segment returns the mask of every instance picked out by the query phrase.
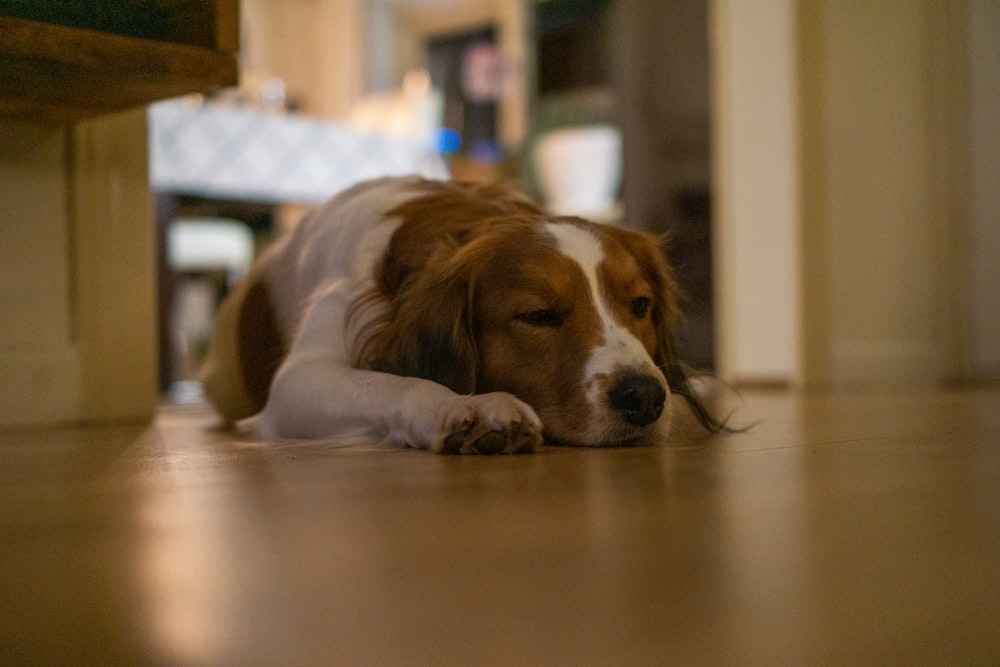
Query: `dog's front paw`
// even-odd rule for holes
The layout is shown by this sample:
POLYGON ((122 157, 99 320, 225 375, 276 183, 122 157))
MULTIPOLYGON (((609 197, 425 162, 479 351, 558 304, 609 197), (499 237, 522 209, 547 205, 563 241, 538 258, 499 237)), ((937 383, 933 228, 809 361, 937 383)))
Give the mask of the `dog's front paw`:
POLYGON ((443 406, 443 434, 433 449, 439 453, 460 454, 474 453, 483 454, 520 453, 533 451, 542 441, 542 425, 534 411, 527 405, 510 394, 496 392, 482 395, 463 396, 443 406))

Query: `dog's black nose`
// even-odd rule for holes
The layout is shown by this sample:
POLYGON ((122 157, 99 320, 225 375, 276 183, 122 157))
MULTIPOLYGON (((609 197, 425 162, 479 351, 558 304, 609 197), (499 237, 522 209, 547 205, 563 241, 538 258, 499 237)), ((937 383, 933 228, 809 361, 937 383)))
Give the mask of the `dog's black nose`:
POLYGON ((666 398, 666 393, 660 382, 648 375, 630 374, 622 378, 613 385, 608 394, 611 407, 620 412, 629 423, 639 426, 645 426, 656 421, 660 416, 663 410, 666 398))

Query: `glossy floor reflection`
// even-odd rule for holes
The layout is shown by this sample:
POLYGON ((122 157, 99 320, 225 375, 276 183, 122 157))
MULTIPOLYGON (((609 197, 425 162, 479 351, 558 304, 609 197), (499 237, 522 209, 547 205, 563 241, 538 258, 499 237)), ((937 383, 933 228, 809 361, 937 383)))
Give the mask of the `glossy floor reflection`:
POLYGON ((333 664, 998 664, 1000 658, 1000 391, 849 395, 748 394, 738 416, 760 423, 746 434, 676 441, 661 447, 599 451, 556 449, 519 457, 446 457, 353 444, 264 445, 212 430, 212 416, 201 408, 167 408, 150 428, 125 427, 0 433, 0 664, 328 665, 333 664))

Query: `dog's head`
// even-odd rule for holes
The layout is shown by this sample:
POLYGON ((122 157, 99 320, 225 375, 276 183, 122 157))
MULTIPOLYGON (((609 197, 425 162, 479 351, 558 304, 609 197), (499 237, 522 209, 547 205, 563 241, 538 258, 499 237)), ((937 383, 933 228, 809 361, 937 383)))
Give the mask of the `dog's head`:
POLYGON ((597 446, 647 443, 665 437, 670 420, 670 391, 690 392, 676 359, 674 341, 678 317, 676 289, 656 237, 572 218, 552 218, 526 204, 491 216, 482 210, 459 223, 454 208, 434 225, 422 225, 428 218, 403 207, 404 222, 394 238, 381 268, 378 291, 385 308, 361 347, 363 363, 378 370, 428 378, 464 394, 509 391, 533 407, 543 423, 547 439, 566 444, 597 446))

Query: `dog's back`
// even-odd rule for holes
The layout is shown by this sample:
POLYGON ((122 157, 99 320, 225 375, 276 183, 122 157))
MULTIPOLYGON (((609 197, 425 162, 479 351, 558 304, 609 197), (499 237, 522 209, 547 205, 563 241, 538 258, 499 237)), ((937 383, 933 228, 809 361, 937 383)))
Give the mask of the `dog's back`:
POLYGON ((385 212, 410 196, 420 179, 387 178, 363 183, 344 191, 304 218, 295 229, 263 252, 246 278, 226 297, 217 314, 212 343, 200 376, 205 394, 226 422, 231 423, 257 414, 265 405, 271 381, 290 347, 311 296, 326 285, 345 280, 360 285, 370 280, 374 256, 382 253, 394 227, 388 224, 379 226, 385 212))

